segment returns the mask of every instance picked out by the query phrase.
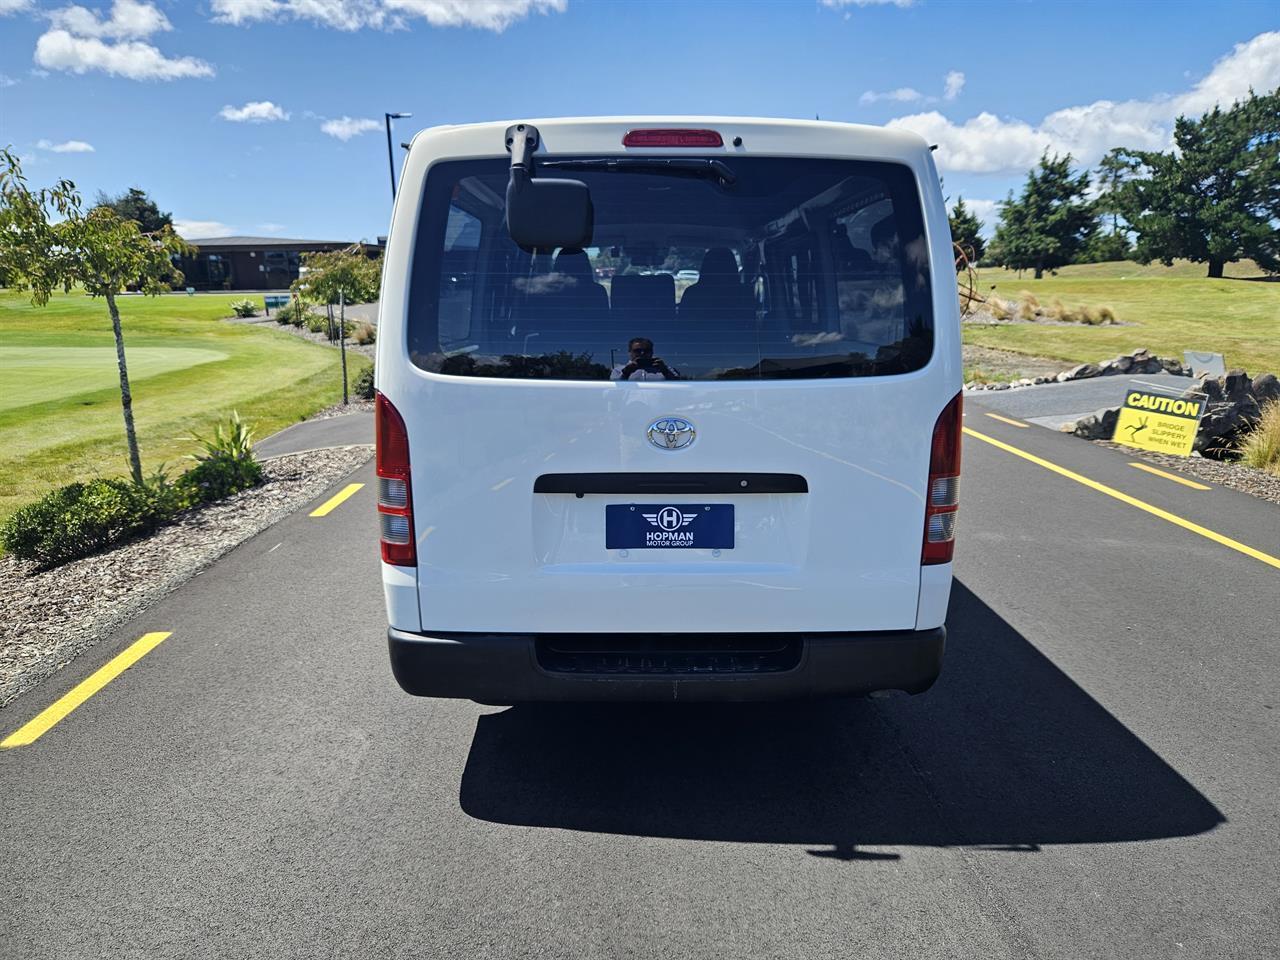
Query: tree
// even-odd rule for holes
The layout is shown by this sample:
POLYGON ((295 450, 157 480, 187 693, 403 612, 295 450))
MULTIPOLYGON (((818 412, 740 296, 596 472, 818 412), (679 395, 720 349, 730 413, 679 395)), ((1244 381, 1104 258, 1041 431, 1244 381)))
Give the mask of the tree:
POLYGON ((28 186, 17 157, 9 149, 0 149, 0 270, 15 290, 30 290, 32 305, 43 306, 57 287, 68 293, 77 284, 92 296, 105 298, 115 341, 123 414, 131 475, 136 483, 142 483, 142 468, 135 429, 121 320, 115 296, 128 283, 137 283, 144 293, 155 295, 168 288, 165 278, 180 277, 170 258, 192 250, 167 226, 153 233, 143 232, 136 221, 123 219, 110 207, 98 206, 85 213, 74 183, 61 179, 53 187, 33 190, 28 186))
POLYGON ((1085 197, 1090 182, 1087 170, 1074 177, 1071 173, 1071 155, 1050 157, 1046 151, 1037 167, 1028 172, 1022 194, 1016 201, 1011 191, 1006 200, 1001 202, 1001 217, 992 244, 1004 266, 1017 270, 1034 269, 1037 280, 1043 276, 1043 271, 1074 262, 1093 236, 1097 226, 1095 207, 1085 197))
POLYGON ((170 213, 160 211, 157 204, 141 188, 131 187, 125 192, 113 197, 100 191, 96 198, 96 205, 108 207, 123 219, 136 221, 142 233, 155 233, 166 227, 172 227, 172 217, 170 213))
POLYGON ((381 260, 368 258, 357 244, 347 249, 325 252, 304 253, 301 260, 307 272, 292 284, 292 289, 313 303, 328 304, 337 303, 341 292, 346 303, 363 303, 377 300, 380 292, 381 260))
POLYGON ((1280 272, 1280 88, 1266 95, 1253 94, 1225 111, 1216 106, 1197 120, 1179 116, 1175 123, 1175 149, 1169 152, 1116 149, 1109 160, 1127 173, 1118 195, 1120 211, 1137 235, 1135 257, 1145 264, 1155 259, 1169 266, 1176 257, 1206 263, 1209 278, 1222 278, 1225 264, 1249 257, 1270 273, 1280 272))
MULTIPOLYGON (((984 256, 986 245, 985 241, 980 234, 984 224, 966 207, 962 197, 958 197, 949 217, 952 239, 963 251, 971 264, 976 264, 984 256)), ((961 260, 957 256, 956 267, 958 273, 962 268, 961 260)))
POLYGON ((1121 226, 1122 203, 1121 192, 1129 171, 1129 165, 1115 156, 1114 152, 1103 157, 1099 163, 1094 182, 1099 194, 1095 201, 1095 209, 1100 219, 1100 226, 1076 262, 1108 262, 1124 260, 1134 255, 1128 225, 1121 226))

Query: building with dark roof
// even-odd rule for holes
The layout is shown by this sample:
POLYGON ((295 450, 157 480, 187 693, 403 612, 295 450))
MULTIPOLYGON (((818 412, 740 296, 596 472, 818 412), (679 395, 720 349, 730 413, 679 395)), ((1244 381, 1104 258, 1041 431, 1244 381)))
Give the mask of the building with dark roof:
POLYGON ((231 236, 205 239, 188 238, 187 242, 199 248, 194 256, 181 258, 179 265, 184 275, 184 285, 198 290, 285 290, 299 275, 301 253, 340 250, 359 245, 369 257, 376 257, 382 250, 381 245, 343 241, 325 241, 269 237, 231 236))

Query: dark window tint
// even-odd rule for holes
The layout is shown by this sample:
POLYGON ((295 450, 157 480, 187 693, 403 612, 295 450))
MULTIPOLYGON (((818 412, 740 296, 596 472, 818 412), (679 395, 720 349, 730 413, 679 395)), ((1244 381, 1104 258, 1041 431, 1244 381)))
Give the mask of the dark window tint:
POLYGON ((503 227, 507 163, 501 160, 445 162, 434 166, 428 178, 411 288, 409 347, 414 363, 430 371, 467 376, 579 379, 760 379, 866 376, 902 373, 923 367, 933 352, 929 267, 916 185, 910 171, 900 165, 857 161, 731 158, 733 181, 661 175, 647 170, 547 170, 545 175, 572 176, 589 184, 595 211, 595 239, 588 249, 522 252, 503 227))

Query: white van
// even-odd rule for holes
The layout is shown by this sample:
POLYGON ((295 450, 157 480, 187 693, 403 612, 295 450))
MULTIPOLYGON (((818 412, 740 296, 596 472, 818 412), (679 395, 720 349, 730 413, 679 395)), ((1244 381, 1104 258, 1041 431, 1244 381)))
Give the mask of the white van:
POLYGON ((377 465, 383 570, 392 672, 408 693, 503 703, 537 700, 738 700, 925 691, 939 674, 944 644, 959 469, 962 377, 959 316, 948 223, 929 146, 911 133, 837 123, 759 119, 639 117, 541 120, 432 128, 416 135, 408 152, 387 246, 377 347, 377 465))

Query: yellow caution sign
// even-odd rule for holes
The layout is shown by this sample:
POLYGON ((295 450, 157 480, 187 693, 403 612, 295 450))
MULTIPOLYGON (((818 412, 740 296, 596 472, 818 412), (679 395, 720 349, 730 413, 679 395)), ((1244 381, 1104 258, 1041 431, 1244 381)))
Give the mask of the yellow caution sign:
POLYGON ((1132 388, 1127 393, 1117 421, 1113 438, 1115 442, 1147 450, 1185 456, 1191 453, 1205 404, 1205 399, 1171 397, 1132 388))

